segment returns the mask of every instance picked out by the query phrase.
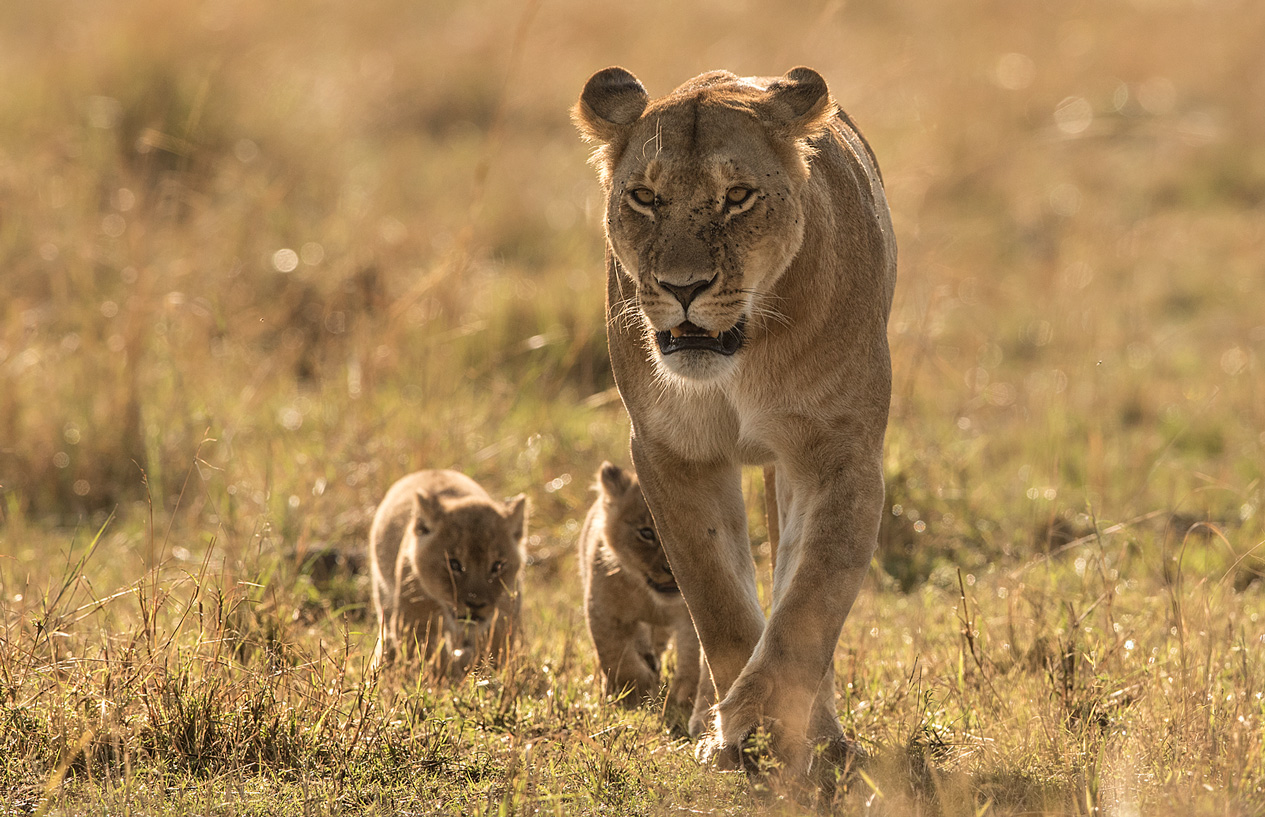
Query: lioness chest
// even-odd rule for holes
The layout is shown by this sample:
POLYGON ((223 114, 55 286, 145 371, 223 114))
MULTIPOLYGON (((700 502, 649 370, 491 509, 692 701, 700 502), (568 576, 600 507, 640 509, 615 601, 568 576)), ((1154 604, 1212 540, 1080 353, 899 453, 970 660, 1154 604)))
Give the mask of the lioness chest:
POLYGON ((800 425, 800 420, 790 408, 775 401, 762 399, 761 391, 734 389, 733 393, 719 389, 710 389, 705 392, 682 391, 665 395, 664 399, 642 412, 637 423, 639 433, 669 446, 680 456, 695 461, 735 460, 746 465, 767 465, 774 461, 789 428, 800 425))

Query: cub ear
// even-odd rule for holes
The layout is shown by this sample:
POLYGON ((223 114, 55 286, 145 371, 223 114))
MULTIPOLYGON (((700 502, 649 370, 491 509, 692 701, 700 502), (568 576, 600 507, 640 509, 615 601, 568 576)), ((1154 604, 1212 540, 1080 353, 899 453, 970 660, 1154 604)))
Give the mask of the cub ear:
POLYGON ((596 73, 588 80, 572 113, 573 120, 586 139, 601 144, 610 144, 641 116, 649 101, 647 92, 634 75, 620 67, 610 67, 596 73))
POLYGON ((415 531, 418 535, 425 535, 431 533, 438 525, 444 514, 444 510, 438 498, 418 491, 415 496, 414 506, 413 523, 415 531))
POLYGON ((815 71, 806 67, 796 67, 769 85, 761 116, 775 131, 786 138, 797 141, 810 139, 821 134, 827 127, 835 112, 835 106, 830 97, 826 81, 815 71))
POLYGON ((632 478, 624 469, 608 461, 604 461, 598 473, 599 487, 605 495, 615 498, 623 496, 631 488, 632 478))
POLYGON ((515 539, 522 540, 526 535, 526 523, 527 499, 525 495, 521 493, 505 501, 504 517, 508 523, 509 528, 515 539))

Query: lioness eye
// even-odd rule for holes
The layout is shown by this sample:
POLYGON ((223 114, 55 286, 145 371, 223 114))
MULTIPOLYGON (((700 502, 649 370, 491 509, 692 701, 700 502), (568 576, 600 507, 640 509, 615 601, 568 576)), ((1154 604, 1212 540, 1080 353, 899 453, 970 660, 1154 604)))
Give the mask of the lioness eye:
POLYGON ((654 205, 656 198, 655 192, 645 187, 636 187, 628 192, 633 201, 644 207, 650 207, 654 205))
POLYGON ((491 565, 490 570, 490 575, 495 576, 500 574, 504 568, 505 564, 504 561, 498 560, 491 565))
POLYGON ((746 203, 754 193, 753 189, 743 186, 730 187, 726 194, 726 204, 732 207, 740 206, 746 203))
POLYGON ((450 558, 448 561, 448 566, 451 572, 455 574, 461 574, 464 570, 462 563, 457 558, 450 558))
POLYGON ((655 530, 650 527, 642 527, 637 532, 640 537, 647 542, 651 542, 655 541, 655 530))

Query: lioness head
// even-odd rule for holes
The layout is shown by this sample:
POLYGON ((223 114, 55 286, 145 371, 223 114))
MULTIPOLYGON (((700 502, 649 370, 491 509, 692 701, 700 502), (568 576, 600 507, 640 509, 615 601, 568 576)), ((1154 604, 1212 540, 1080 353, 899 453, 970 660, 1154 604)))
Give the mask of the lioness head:
POLYGON ((805 207, 802 197, 813 151, 810 141, 828 127, 835 110, 823 78, 809 68, 797 68, 774 80, 744 80, 726 71, 704 74, 654 102, 630 72, 613 66, 589 79, 572 114, 583 135, 598 146, 594 158, 606 195, 606 232, 618 264, 635 285, 640 314, 620 318, 642 322, 648 351, 663 374, 697 382, 715 380, 734 370, 762 320, 776 320, 778 306, 770 291, 798 251, 804 237, 805 207))
POLYGON ((605 513, 605 540, 617 558, 621 568, 631 576, 644 581, 646 585, 664 600, 679 596, 680 592, 666 556, 657 535, 653 519, 643 496, 636 476, 606 461, 600 468, 598 486, 605 513))
POLYGON ((482 625, 492 617, 502 596, 515 590, 522 565, 526 499, 521 495, 502 504, 475 497, 454 498, 418 492, 403 547, 411 549, 417 578, 425 594, 442 605, 446 616, 455 623, 482 625))

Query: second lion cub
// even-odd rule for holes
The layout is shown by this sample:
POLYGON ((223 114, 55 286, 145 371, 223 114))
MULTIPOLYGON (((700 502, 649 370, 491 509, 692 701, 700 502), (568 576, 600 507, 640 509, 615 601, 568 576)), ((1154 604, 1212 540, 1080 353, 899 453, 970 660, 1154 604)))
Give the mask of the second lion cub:
POLYGON ((669 702, 689 712, 700 676, 700 647, 691 619, 654 528, 653 520, 643 497, 636 476, 607 461, 598 471, 598 497, 587 514, 579 545, 586 617, 609 695, 628 692, 620 701, 632 707, 658 694, 661 657, 670 639, 674 638, 677 652, 676 673, 669 691, 669 702))
POLYGON ((400 653, 420 656, 442 674, 463 672, 486 655, 495 664, 502 660, 513 638, 519 613, 526 518, 526 499, 522 494, 504 503, 492 500, 483 488, 464 474, 447 470, 418 471, 395 482, 378 508, 369 534, 373 598, 380 626, 374 665, 390 664, 400 653))

